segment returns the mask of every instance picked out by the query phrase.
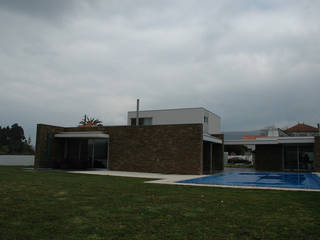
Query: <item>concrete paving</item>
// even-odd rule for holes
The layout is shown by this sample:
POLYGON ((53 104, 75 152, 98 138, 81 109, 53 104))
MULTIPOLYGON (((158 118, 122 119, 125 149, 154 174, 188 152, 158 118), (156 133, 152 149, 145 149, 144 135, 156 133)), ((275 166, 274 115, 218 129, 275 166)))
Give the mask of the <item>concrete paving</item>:
POLYGON ((79 171, 69 171, 67 172, 74 173, 86 174, 101 175, 114 176, 131 177, 142 178, 159 179, 165 182, 172 182, 189 179, 206 176, 208 175, 186 175, 170 174, 152 173, 136 172, 116 171, 106 170, 102 170, 98 169, 100 170, 79 171))

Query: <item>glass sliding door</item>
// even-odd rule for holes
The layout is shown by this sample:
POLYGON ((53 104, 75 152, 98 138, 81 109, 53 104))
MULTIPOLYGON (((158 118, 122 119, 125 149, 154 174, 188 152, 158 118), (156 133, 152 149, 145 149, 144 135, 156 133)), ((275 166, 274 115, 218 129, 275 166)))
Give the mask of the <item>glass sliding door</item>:
POLYGON ((313 146, 309 145, 302 145, 300 146, 299 147, 299 169, 306 170, 313 170, 314 168, 314 157, 313 146))
POLYGON ((66 139, 65 142, 64 163, 63 162, 64 168, 66 168, 83 169, 88 167, 87 161, 88 155, 88 148, 87 146, 88 144, 86 139, 66 139))
POLYGON ((314 159, 313 144, 286 144, 283 149, 284 151, 284 169, 289 170, 313 170, 314 168, 314 159))
POLYGON ((298 169, 298 160, 297 145, 285 145, 284 148, 284 168, 287 169, 298 169))
POLYGON ((88 167, 90 168, 94 168, 94 139, 89 139, 88 142, 88 167))
POLYGON ((108 143, 107 139, 89 139, 88 144, 88 161, 90 165, 90 168, 107 168, 108 148, 108 143))

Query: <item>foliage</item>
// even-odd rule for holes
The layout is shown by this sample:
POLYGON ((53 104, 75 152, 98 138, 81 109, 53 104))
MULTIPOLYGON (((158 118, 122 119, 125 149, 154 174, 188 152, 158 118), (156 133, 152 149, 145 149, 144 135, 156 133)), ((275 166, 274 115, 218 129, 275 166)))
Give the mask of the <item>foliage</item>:
POLYGON ((8 145, 3 145, 2 147, 1 145, 0 152, 1 153, 8 154, 9 153, 9 149, 8 145))
POLYGON ((90 118, 85 114, 83 118, 79 123, 80 125, 78 126, 83 127, 94 127, 103 126, 102 121, 98 120, 100 119, 90 118))
POLYGON ((233 164, 227 163, 229 164, 225 164, 224 167, 227 168, 253 168, 253 165, 251 164, 233 164))
POLYGON ((269 239, 319 239, 320 233, 320 192, 308 192, 236 189, 208 187, 179 186, 159 184, 147 184, 143 182, 148 179, 76 174, 54 171, 25 171, 21 168, 15 167, 0 167, 0 239, 75 239, 79 240, 86 239, 149 239, 269 239))
POLYGON ((0 125, 0 154, 34 154, 34 151, 31 145, 31 139, 26 140, 23 128, 16 123, 9 127, 9 126, 2 128, 0 125))

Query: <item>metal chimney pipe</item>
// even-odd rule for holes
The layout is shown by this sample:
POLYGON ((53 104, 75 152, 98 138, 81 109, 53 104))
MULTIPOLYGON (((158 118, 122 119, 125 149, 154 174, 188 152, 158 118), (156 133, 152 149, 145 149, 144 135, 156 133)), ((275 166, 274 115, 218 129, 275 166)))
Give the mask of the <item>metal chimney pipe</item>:
POLYGON ((137 99, 137 103, 136 116, 136 126, 139 126, 139 99, 137 99))

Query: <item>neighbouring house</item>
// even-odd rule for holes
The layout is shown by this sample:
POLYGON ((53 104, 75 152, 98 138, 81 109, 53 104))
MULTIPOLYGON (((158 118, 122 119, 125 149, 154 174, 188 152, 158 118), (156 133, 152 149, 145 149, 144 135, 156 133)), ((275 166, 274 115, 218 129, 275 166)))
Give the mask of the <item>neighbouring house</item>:
POLYGON ((264 135, 254 136, 245 136, 240 140, 225 140, 225 149, 231 149, 237 146, 250 146, 253 150, 255 162, 255 169, 263 171, 269 170, 276 171, 320 171, 320 151, 319 134, 318 129, 312 127, 304 124, 298 124, 284 131, 278 128, 270 128, 265 131, 264 135))
POLYGON ((317 128, 314 127, 303 123, 299 123, 291 127, 286 130, 285 129, 285 133, 289 135, 290 136, 319 136, 320 129, 319 128, 319 123, 317 128))
POLYGON ((187 108, 183 109, 156 110, 150 111, 139 111, 139 127, 135 123, 137 112, 128 112, 128 126, 73 127, 61 127, 42 124, 37 124, 37 137, 35 161, 35 168, 42 168, 84 169, 93 168, 98 168, 123 171, 150 172, 185 174, 197 174, 210 173, 223 169, 223 135, 220 131, 220 117, 203 108, 187 108))

